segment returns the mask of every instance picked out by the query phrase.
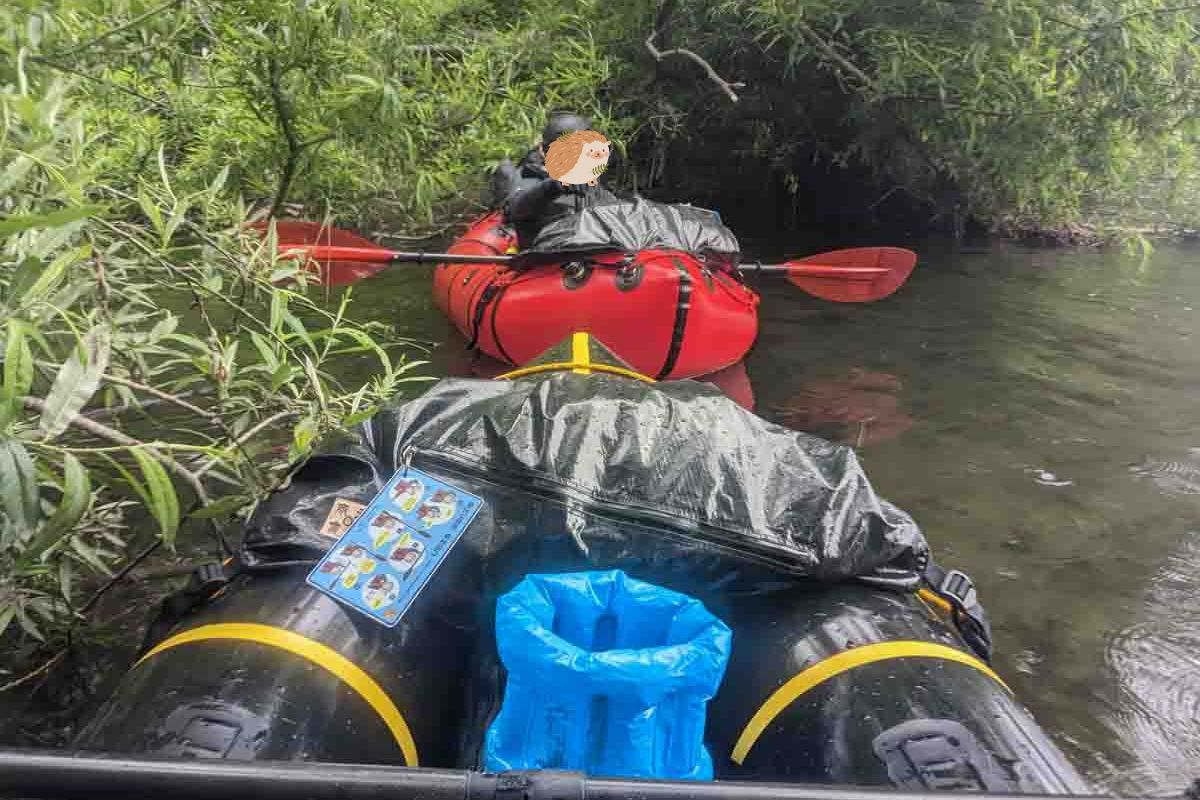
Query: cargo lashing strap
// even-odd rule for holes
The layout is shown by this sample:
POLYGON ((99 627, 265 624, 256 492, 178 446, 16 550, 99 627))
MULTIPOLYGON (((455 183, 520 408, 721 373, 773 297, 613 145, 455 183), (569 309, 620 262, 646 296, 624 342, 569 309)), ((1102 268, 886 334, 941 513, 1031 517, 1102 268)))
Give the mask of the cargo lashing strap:
POLYGON ((929 592, 949 606, 949 613, 964 640, 981 659, 990 661, 992 650, 991 628, 984 609, 980 603, 972 579, 960 570, 944 570, 930 559, 922 577, 926 586, 922 591, 929 592))
POLYGON ((482 328, 484 315, 491 303, 496 301, 507 286, 514 282, 515 278, 512 274, 504 274, 499 276, 484 288, 476 304, 472 322, 472 330, 471 337, 467 345, 467 350, 476 350, 482 328))
POLYGON ((198 606, 215 596, 242 570, 241 562, 233 558, 229 558, 222 562, 201 565, 192 572, 188 583, 183 589, 164 598, 157 613, 148 628, 138 656, 141 657, 164 639, 169 632, 186 616, 198 606))

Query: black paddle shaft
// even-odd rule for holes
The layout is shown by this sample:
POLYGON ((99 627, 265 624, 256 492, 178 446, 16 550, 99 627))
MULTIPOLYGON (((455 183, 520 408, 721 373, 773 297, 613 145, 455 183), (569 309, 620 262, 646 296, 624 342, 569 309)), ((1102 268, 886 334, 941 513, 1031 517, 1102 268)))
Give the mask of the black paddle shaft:
MULTIPOLYGON (((391 263, 419 263, 460 264, 489 264, 494 263, 507 264, 519 260, 517 255, 496 255, 441 253, 418 252, 394 252, 390 258, 391 263)), ((743 264, 738 267, 739 272, 768 273, 787 272, 789 264, 763 264, 755 261, 753 264, 743 264)))
POLYGON ((514 256, 508 255, 493 255, 413 252, 394 252, 390 258, 390 263, 433 263, 456 264, 475 264, 508 263, 514 261, 514 256))

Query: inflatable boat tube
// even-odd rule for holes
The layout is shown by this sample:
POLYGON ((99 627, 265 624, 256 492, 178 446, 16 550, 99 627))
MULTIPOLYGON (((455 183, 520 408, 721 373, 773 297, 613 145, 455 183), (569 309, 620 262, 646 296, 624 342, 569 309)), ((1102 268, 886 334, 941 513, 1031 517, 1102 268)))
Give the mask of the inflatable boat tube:
POLYGON ((987 648, 963 638, 958 606, 921 581, 930 559, 927 544, 912 518, 874 494, 851 450, 764 422, 706 385, 689 381, 662 383, 637 375, 581 333, 545 355, 543 362, 513 373, 513 380, 446 379, 415 400, 382 410, 353 436, 332 439, 250 518, 239 555, 154 629, 143 655, 75 743, 82 750, 220 759, 313 761, 481 770, 484 735, 502 706, 505 682, 495 635, 496 600, 531 574, 611 569, 696 599, 732 630, 732 649, 723 680, 708 707, 704 741, 717 780, 889 787, 917 792, 948 789, 1021 794, 1085 794, 1088 787, 987 661, 987 648), (368 503, 400 469, 415 469, 482 499, 479 513, 393 629, 305 584, 306 578, 335 540, 325 529, 347 503, 368 503))
MULTIPOLYGON (((503 264, 443 264, 434 269, 433 294, 435 302, 470 343, 492 357, 513 365, 526 364, 575 331, 587 331, 603 342, 636 371, 658 378, 690 378, 714 372, 741 361, 757 336, 757 295, 741 282, 735 271, 708 267, 689 253, 667 250, 648 250, 629 255, 595 254, 513 270, 503 264)), ((515 247, 515 233, 503 226, 499 212, 480 219, 448 249, 453 254, 504 255, 515 247)))

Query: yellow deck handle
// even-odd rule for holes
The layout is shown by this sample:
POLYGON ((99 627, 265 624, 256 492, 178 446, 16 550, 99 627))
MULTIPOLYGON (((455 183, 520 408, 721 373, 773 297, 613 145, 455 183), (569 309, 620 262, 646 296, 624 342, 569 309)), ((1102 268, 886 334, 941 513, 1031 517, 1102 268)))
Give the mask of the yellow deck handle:
POLYGON ((513 379, 546 372, 561 371, 571 371, 578 374, 588 375, 597 372, 613 374, 655 384, 654 379, 623 367, 601 363, 593 363, 590 356, 590 334, 583 332, 576 332, 572 334, 571 353, 572 361, 566 361, 540 364, 519 368, 497 376, 498 380, 513 379))

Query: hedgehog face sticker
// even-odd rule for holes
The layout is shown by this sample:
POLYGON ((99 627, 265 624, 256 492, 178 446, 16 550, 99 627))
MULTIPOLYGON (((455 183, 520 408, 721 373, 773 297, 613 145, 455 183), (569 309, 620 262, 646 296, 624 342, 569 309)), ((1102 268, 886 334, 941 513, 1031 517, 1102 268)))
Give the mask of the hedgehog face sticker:
POLYGON ((390 499, 405 512, 411 512, 420 499, 424 491, 424 487, 421 481, 415 478, 400 480, 393 488, 390 499))
POLYGON ((457 505, 457 496, 449 490, 439 490, 431 495, 416 511, 416 516, 426 529, 449 522, 453 518, 457 505))
POLYGON ((399 585, 395 578, 387 574, 380 574, 373 577, 364 587, 362 591, 362 598, 369 608, 376 610, 395 601, 399 593, 399 585))
POLYGON ((601 134, 595 131, 586 130, 569 132, 563 135, 550 145, 545 155, 545 167, 548 174, 564 186, 583 184, 591 186, 597 185, 599 176, 607 169, 610 152, 610 142, 601 134))
POLYGON ((402 534, 405 527, 399 518, 385 512, 380 512, 370 521, 369 532, 373 547, 377 551, 382 551, 391 542, 402 534))

